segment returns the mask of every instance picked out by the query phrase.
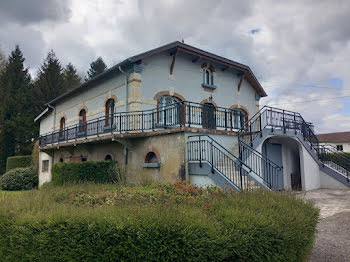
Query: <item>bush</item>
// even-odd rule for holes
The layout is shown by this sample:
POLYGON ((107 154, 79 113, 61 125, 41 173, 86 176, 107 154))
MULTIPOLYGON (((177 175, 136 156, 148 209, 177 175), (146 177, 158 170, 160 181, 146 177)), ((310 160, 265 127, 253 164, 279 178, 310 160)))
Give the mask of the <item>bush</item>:
POLYGON ((53 184, 58 185, 62 185, 68 183, 77 183, 84 182, 88 181, 98 183, 114 183, 120 181, 120 170, 116 167, 117 163, 113 161, 89 161, 85 162, 69 162, 57 163, 53 166, 52 171, 52 180, 53 184))
POLYGON ((0 177, 0 190, 14 191, 17 190, 28 190, 33 189, 38 187, 38 175, 35 170, 31 167, 27 167, 25 168, 18 168, 12 169, 4 174, 4 175, 0 177))
POLYGON ((6 172, 10 171, 12 169, 17 168, 21 168, 30 167, 32 164, 32 157, 30 156, 14 156, 12 157, 8 157, 7 160, 6 168, 6 172))
POLYGON ((217 191, 195 190, 190 186, 155 185, 144 187, 113 187, 109 185, 88 185, 80 184, 61 187, 48 186, 32 195, 28 192, 21 192, 22 195, 0 195, 0 257, 7 261, 167 261, 304 261, 312 247, 318 216, 318 211, 313 204, 286 194, 260 191, 251 193, 226 193, 217 191), (101 196, 94 204, 87 206, 75 200, 83 194, 97 194, 101 192, 101 196), (149 201, 156 197, 163 199, 162 194, 166 197, 174 193, 182 196, 180 201, 174 201, 174 197, 169 197, 169 201, 149 201), (129 194, 133 194, 137 201, 129 200, 129 194), (106 190, 111 194, 111 198, 105 196, 106 190))

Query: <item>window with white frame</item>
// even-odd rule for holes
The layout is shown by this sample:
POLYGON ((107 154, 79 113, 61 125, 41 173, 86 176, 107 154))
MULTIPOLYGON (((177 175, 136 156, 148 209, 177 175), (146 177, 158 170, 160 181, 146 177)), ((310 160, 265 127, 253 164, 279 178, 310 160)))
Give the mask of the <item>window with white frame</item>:
POLYGON ((180 123, 181 117, 182 100, 174 96, 166 95, 162 96, 160 96, 157 101, 158 109, 158 123, 169 125, 175 125, 180 123))
POLYGON ((234 129, 238 130, 245 129, 246 127, 247 120, 248 116, 245 110, 241 109, 232 109, 231 112, 231 127, 234 129))
POLYGON ((48 172, 49 170, 49 160, 43 160, 42 163, 42 172, 48 172))
POLYGON ((343 151, 343 145, 337 145, 337 150, 339 151, 343 151))

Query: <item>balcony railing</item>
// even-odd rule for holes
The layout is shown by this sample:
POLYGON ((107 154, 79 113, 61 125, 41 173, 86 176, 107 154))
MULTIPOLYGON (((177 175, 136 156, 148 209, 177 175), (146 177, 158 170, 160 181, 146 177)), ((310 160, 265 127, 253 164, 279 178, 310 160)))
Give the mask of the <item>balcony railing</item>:
POLYGON ((135 133, 150 132, 165 129, 184 127, 195 127, 208 129, 227 130, 239 130, 235 125, 234 117, 238 117, 239 112, 235 110, 219 107, 213 107, 192 102, 185 101, 185 102, 176 103, 169 106, 160 107, 150 110, 131 112, 125 112, 115 113, 107 116, 94 119, 78 124, 66 127, 40 136, 40 146, 44 146, 64 142, 73 141, 78 139, 104 135, 108 134, 127 133, 135 133))

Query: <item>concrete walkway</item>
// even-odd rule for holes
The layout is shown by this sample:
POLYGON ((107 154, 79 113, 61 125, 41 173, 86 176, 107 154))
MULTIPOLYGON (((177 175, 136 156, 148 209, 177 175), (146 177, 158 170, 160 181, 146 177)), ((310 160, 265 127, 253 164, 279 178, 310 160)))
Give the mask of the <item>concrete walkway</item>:
POLYGON ((325 262, 327 261, 338 262, 350 261, 350 190, 338 190, 320 189, 311 191, 305 193, 305 199, 313 200, 320 209, 321 218, 317 227, 317 233, 313 249, 308 260, 310 262, 325 262))

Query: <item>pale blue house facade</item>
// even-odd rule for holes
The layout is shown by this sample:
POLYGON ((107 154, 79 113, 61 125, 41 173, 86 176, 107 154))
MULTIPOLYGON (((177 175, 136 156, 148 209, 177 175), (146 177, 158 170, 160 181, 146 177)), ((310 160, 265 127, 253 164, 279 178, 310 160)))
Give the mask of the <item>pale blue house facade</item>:
POLYGON ((178 180, 190 180, 194 185, 205 186, 211 184, 243 190, 258 187, 263 187, 270 190, 295 189, 306 190, 323 187, 348 188, 348 176, 345 171, 319 157, 324 155, 314 139, 310 124, 305 122, 297 113, 270 109, 260 109, 259 104, 260 98, 267 95, 249 67, 180 42, 174 42, 127 59, 91 80, 48 103, 47 109, 34 120, 40 123, 40 184, 50 181, 52 164, 65 161, 114 160, 124 168, 127 181, 132 184, 148 182, 174 182, 178 180), (316 172, 311 175, 307 174, 307 169, 312 166, 316 172))

